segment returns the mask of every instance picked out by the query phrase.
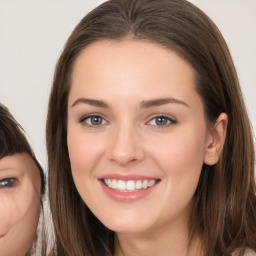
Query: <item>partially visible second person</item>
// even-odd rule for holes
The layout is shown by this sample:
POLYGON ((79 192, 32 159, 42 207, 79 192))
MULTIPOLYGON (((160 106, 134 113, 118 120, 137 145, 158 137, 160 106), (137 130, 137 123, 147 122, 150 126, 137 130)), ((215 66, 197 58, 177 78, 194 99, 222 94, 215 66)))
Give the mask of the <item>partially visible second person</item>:
MULTIPOLYGON (((5 106, 0 103, 0 256, 30 256, 35 255, 37 247, 38 238, 37 229, 42 205, 42 201, 45 191, 45 180, 43 171, 34 154, 27 140, 24 135, 22 127, 16 121, 5 106)), ((40 255, 44 255, 46 249, 41 243, 40 248, 40 255)))

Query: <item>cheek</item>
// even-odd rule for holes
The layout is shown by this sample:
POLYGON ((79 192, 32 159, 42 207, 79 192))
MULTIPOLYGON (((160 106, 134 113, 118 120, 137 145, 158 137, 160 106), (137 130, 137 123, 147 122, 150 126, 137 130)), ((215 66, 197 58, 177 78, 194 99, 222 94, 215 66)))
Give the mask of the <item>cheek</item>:
MULTIPOLYGON (((36 212, 32 209, 40 207, 39 196, 35 190, 33 185, 27 182, 26 182, 12 192, 10 191, 1 191, 0 200, 1 205, 0 212, 1 223, 0 226, 0 235, 4 234, 8 232, 13 228, 22 220, 24 220, 31 210, 31 208, 33 212, 36 212)), ((34 218, 38 218, 38 214, 36 214, 34 218)), ((29 228, 29 223, 27 223, 27 228, 29 228)))
POLYGON ((12 217, 11 217, 13 213, 14 205, 15 202, 11 196, 10 198, 10 195, 3 194, 3 192, 1 192, 0 199, 0 220, 1 218, 0 225, 0 236, 6 234, 10 228, 10 227, 12 223, 12 217))
POLYGON ((204 137, 204 133, 197 132, 193 132, 193 129, 186 129, 166 136, 164 139, 155 143, 155 148, 151 147, 151 152, 152 156, 157 163, 160 169, 163 170, 164 174, 170 177, 172 182, 175 185, 180 184, 186 186, 185 183, 188 185, 196 186, 200 175, 204 157, 205 142, 204 137))
POLYGON ((102 143, 98 143, 98 142, 97 138, 96 140, 93 135, 84 134, 81 132, 77 132, 74 130, 70 129, 70 130, 67 137, 68 141, 68 150, 69 154, 72 173, 83 173, 85 174, 94 167, 102 153, 102 143))
POLYGON ((173 218, 184 215, 189 214, 193 196, 197 187, 200 176, 203 163, 204 147, 204 142, 201 138, 187 132, 188 133, 182 133, 182 136, 176 133, 175 136, 170 136, 161 141, 163 143, 158 142, 155 147, 151 149, 151 155, 158 167, 162 171, 163 177, 162 182, 165 189, 161 195, 162 200, 159 204, 159 209, 166 209, 163 212, 163 221, 167 221, 173 218))
POLYGON ((25 215, 17 221, 11 225, 9 229, 7 234, 2 238, 0 238, 1 255, 24 255, 32 246, 34 239, 35 241, 37 227, 39 219, 40 211, 40 204, 39 199, 35 197, 25 215))
POLYGON ((95 172, 96 166, 99 162, 101 157, 104 152, 104 144, 101 139, 99 135, 90 134, 74 129, 73 130, 71 126, 68 131, 67 138, 69 155, 72 175, 74 180, 75 185, 79 193, 83 199, 87 204, 94 203, 90 201, 93 196, 93 187, 98 180, 95 177, 95 172))

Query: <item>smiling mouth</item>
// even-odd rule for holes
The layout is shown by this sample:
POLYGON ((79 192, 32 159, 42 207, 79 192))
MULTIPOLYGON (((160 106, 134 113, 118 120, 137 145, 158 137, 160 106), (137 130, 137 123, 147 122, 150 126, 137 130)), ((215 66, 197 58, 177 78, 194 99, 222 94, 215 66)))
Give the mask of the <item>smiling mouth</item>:
POLYGON ((120 192, 134 192, 138 191, 145 190, 156 185, 160 180, 156 179, 135 180, 126 180, 128 181, 113 179, 103 179, 103 183, 109 188, 120 192))

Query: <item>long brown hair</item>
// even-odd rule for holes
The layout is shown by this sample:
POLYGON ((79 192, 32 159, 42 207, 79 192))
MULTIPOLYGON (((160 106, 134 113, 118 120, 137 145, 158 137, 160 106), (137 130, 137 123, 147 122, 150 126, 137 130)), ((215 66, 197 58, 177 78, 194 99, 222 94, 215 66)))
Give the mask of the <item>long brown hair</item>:
MULTIPOLYGON (((45 194, 45 176, 42 168, 40 164, 36 158, 34 153, 28 141, 25 136, 24 131, 22 127, 15 119, 10 112, 7 107, 0 103, 0 159, 1 159, 7 156, 11 156, 15 154, 22 153, 27 153, 32 159, 35 163, 40 173, 41 178, 40 199, 40 203, 43 211, 43 204, 42 200, 45 194)), ((45 241, 46 239, 46 235, 44 231, 44 226, 41 230, 41 237, 42 241, 40 246, 41 248, 41 255, 46 255, 46 251, 47 245, 45 241)), ((35 242, 31 251, 26 253, 26 256, 30 256, 34 255, 32 251, 34 251, 37 246, 35 242)), ((42 227, 44 224, 44 216, 42 213, 42 227)))
POLYGON ((251 129, 235 68, 226 43, 215 24, 199 9, 192 4, 184 0, 110 0, 96 8, 83 18, 74 30, 68 40, 57 64, 49 104, 47 123, 47 146, 49 162, 49 184, 50 202, 56 237, 56 253, 63 256, 102 255, 113 255, 114 251, 113 237, 114 233, 105 227, 101 223, 91 212, 80 197, 73 182, 67 146, 67 102, 69 94, 71 76, 74 63, 81 50, 91 43, 101 40, 121 40, 128 37, 137 40, 146 40, 163 46, 175 51, 192 65, 195 75, 197 90, 203 101, 206 119, 210 123, 214 123, 222 111, 227 113, 229 120, 226 139, 221 158, 215 166, 203 166, 199 183, 194 198, 194 205, 192 210, 189 225, 191 242, 195 234, 199 234, 205 249, 205 255, 229 255, 239 248, 241 256, 246 247, 250 247, 256 251, 256 206, 254 168, 255 155, 251 129))

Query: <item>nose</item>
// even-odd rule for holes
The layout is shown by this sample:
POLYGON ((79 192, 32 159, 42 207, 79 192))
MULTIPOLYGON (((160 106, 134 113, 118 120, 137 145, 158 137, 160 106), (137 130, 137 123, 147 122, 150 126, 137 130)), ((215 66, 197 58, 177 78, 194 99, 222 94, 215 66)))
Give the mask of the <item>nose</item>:
POLYGON ((145 156, 145 154, 142 143, 141 142, 141 138, 137 131, 136 132, 136 128, 131 125, 123 125, 113 131, 113 136, 110 143, 109 152, 109 157, 110 161, 114 162, 120 165, 121 166, 126 166, 132 163, 134 164, 143 160, 145 156))

